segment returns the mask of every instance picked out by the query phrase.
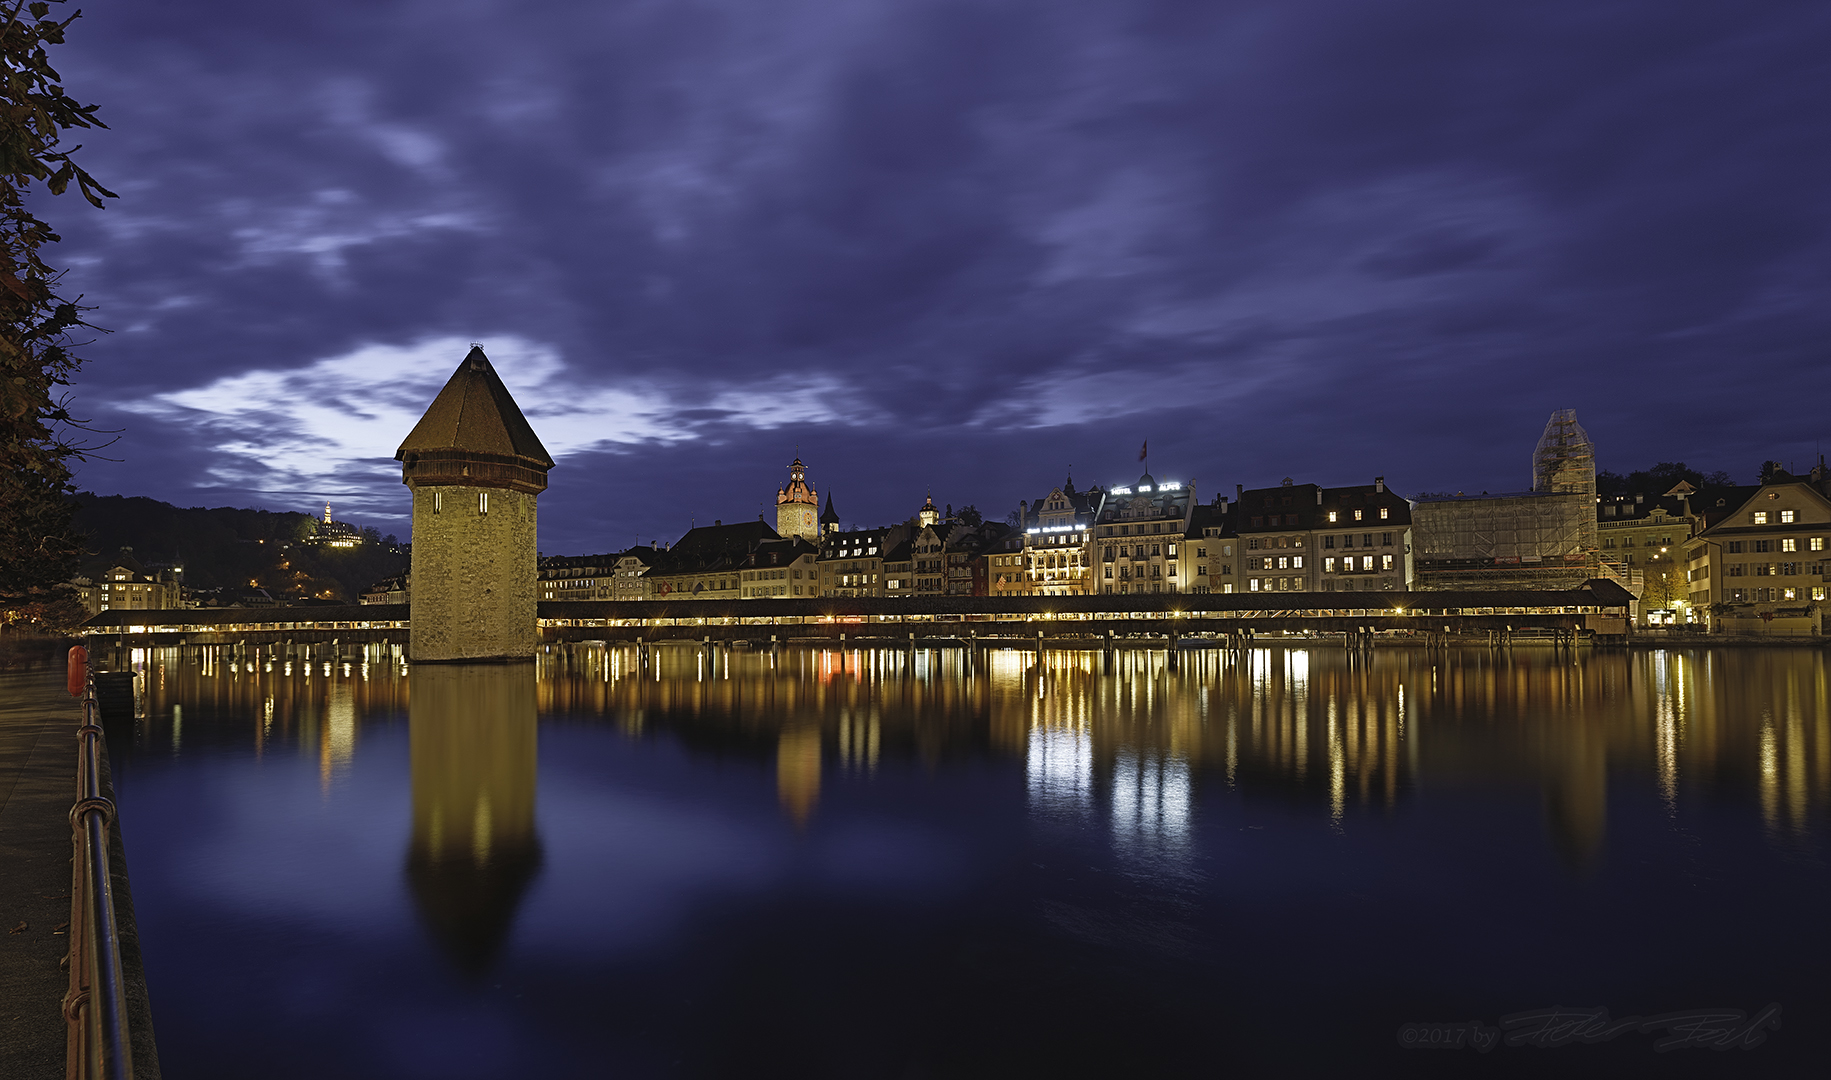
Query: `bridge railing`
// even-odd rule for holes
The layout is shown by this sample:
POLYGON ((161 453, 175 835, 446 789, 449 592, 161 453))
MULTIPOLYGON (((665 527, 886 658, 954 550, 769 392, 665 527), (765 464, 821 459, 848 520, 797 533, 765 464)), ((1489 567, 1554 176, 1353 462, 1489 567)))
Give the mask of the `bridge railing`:
POLYGON ((114 903, 109 848, 115 813, 114 803, 103 794, 100 763, 102 731, 93 673, 87 670, 86 652, 72 649, 72 668, 81 665, 80 683, 74 671, 70 688, 82 691, 82 722, 78 730, 77 797, 69 815, 73 849, 68 968, 70 984, 62 1007, 68 1026, 66 1080, 129 1080, 133 1075, 119 932, 114 903))

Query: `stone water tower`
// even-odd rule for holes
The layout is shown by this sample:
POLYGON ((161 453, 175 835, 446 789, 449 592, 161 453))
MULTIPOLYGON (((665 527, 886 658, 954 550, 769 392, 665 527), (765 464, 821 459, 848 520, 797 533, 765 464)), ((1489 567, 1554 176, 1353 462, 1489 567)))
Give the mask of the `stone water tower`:
POLYGON ((538 644, 536 501, 554 464, 479 346, 475 345, 396 452, 413 499, 409 657, 416 662, 521 660, 532 658, 538 644))

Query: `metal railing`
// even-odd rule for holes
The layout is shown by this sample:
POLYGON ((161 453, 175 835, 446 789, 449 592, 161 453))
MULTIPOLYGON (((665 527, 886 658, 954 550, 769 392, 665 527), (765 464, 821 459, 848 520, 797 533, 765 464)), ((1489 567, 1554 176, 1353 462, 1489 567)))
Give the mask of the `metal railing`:
MULTIPOLYGON (((69 815, 72 828, 73 861, 68 965, 69 987, 62 1008, 68 1025, 66 1080, 129 1080, 133 1075, 119 937, 110 870, 109 843, 115 805, 102 794, 100 764, 102 731, 93 673, 82 671, 82 723, 78 730, 77 797, 69 815)), ((72 663, 86 665, 86 656, 72 656, 72 663)))

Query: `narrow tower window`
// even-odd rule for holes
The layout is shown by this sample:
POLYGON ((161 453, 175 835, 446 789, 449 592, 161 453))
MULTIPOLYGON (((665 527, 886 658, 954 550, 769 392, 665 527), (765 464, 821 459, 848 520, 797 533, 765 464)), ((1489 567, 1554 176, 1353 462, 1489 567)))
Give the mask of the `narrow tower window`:
POLYGON ((442 509, 442 491, 435 489, 432 509, 434 513, 439 513, 442 509))
POLYGON ((480 492, 478 495, 478 511, 480 515, 486 515, 489 509, 488 502, 488 492, 480 492))

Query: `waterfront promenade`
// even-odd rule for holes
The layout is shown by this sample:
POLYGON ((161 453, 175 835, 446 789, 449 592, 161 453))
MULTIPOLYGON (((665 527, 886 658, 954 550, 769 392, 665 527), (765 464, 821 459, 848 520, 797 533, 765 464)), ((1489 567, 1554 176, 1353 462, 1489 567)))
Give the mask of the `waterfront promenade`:
MULTIPOLYGON (((61 963, 68 950, 72 846, 69 813, 74 800, 77 739, 81 708, 66 691, 62 656, 47 651, 42 659, 0 652, 0 775, 0 919, 6 933, 0 935, 0 1076, 12 1080, 64 1077, 67 1033, 61 1009, 69 978, 61 963)), ((118 913, 136 1079, 160 1076, 121 834, 119 827, 112 830, 110 859, 118 913)), ((105 770, 104 790, 113 796, 105 770)))

